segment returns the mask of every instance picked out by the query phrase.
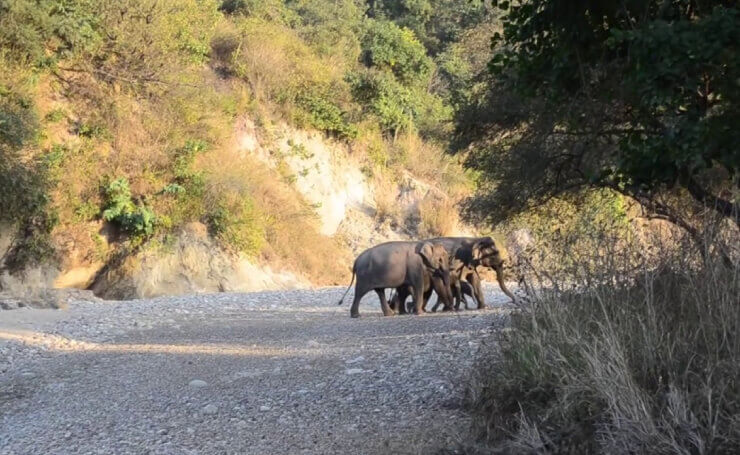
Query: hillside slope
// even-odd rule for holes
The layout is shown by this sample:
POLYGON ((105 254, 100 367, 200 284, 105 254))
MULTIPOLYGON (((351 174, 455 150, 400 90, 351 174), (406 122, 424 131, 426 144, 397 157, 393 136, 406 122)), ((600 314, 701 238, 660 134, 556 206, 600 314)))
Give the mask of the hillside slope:
POLYGON ((460 230, 455 203, 471 191, 471 178, 445 150, 452 123, 453 97, 445 78, 443 51, 486 17, 485 7, 465 7, 436 23, 410 21, 417 14, 359 0, 282 2, 166 0, 126 1, 100 5, 84 0, 69 0, 61 10, 52 3, 24 0, 0 7, 0 118, 3 126, 0 145, 0 287, 7 293, 51 286, 89 288, 105 298, 128 298, 187 292, 304 287, 345 282, 354 253, 383 240, 454 233, 460 230))

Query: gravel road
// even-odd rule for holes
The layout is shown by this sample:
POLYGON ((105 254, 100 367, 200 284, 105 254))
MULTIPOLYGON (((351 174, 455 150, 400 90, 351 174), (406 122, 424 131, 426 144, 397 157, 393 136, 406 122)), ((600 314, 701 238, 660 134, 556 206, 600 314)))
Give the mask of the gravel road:
POLYGON ((427 453, 454 443, 471 423, 460 406, 468 372, 482 343, 492 342, 491 334, 506 322, 505 296, 488 287, 489 310, 382 318, 375 294, 364 297, 360 319, 349 319, 350 294, 341 308, 335 304, 344 289, 331 288, 316 290, 196 295, 121 302, 72 302, 66 310, 0 310, 0 454, 344 454, 427 453))

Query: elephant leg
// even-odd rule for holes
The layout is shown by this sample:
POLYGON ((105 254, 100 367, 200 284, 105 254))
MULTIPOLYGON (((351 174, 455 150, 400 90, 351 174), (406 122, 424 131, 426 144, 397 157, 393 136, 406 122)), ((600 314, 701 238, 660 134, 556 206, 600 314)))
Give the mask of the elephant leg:
POLYGON ((376 288, 375 290, 380 300, 381 306, 384 316, 394 316, 394 311, 390 307, 386 299, 385 292, 385 288, 376 288))
POLYGON ((359 312, 358 310, 360 302, 362 298, 370 289, 363 285, 362 286, 359 281, 356 285, 354 299, 351 307, 350 312, 352 318, 359 318, 359 312))
MULTIPOLYGON (((431 288, 424 292, 423 297, 423 301, 422 308, 424 312, 426 312, 427 304, 428 304, 431 297, 432 292, 431 288)), ((437 304, 436 303, 432 309, 432 312, 436 311, 437 304)))
POLYGON ((473 290, 474 296, 478 303, 477 309, 485 309, 485 301, 482 289, 481 281, 477 274, 472 273, 467 275, 467 280, 470 284, 473 290))
POLYGON ((406 302, 409 292, 406 287, 399 287, 396 291, 396 302, 397 300, 399 314, 408 314, 409 311, 407 311, 406 302))
POLYGON ((394 313, 394 314, 398 314, 399 313, 399 309, 398 296, 397 291, 394 290, 391 294, 391 298, 388 302, 391 309, 394 313))
POLYGON ((460 307, 461 300, 465 302, 466 310, 467 308, 467 301, 465 301, 465 296, 462 292, 461 287, 459 280, 455 280, 452 285, 452 289, 454 298, 454 305, 456 312, 460 307))
POLYGON ((419 315, 425 312, 424 308, 424 304, 423 287, 420 279, 416 286, 414 286, 414 294, 413 292, 415 309, 414 312, 415 314, 419 315))

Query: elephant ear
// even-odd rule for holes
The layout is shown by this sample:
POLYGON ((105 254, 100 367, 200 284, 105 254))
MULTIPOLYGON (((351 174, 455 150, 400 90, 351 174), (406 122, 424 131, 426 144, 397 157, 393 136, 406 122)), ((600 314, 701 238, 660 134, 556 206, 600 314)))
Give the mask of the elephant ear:
POLYGON ((475 261, 481 259, 481 250, 488 248, 492 248, 495 250, 496 248, 494 240, 490 237, 481 237, 475 241, 472 247, 472 257, 475 261))
POLYGON ((434 252, 432 244, 428 242, 424 242, 420 247, 418 251, 425 265, 430 268, 435 268, 434 265, 433 258, 434 252))

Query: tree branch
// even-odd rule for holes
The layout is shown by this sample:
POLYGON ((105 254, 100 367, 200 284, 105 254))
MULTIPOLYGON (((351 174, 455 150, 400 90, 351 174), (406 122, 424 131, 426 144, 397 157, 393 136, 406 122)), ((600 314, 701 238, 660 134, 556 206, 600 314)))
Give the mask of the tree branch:
POLYGON ((740 207, 725 199, 723 199, 712 194, 706 190, 691 177, 689 177, 686 183, 686 187, 688 191, 697 201, 701 202, 704 206, 715 210, 715 211, 723 216, 732 220, 740 228, 740 207))

